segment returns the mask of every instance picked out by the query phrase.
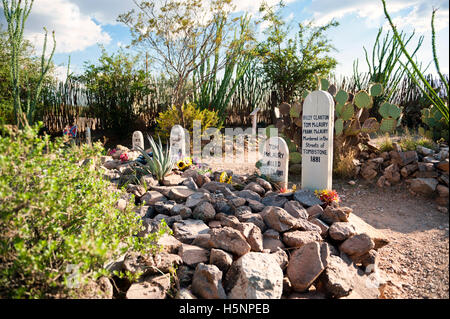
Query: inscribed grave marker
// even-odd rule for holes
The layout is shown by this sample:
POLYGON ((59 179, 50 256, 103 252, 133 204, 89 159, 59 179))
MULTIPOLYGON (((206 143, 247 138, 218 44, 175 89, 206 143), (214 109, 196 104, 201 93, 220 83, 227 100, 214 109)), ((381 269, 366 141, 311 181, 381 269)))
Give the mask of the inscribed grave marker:
POLYGON ((142 149, 144 149, 144 139, 143 135, 141 131, 135 131, 132 136, 132 148, 133 150, 137 150, 137 147, 139 147, 142 149))
POLYGON ((276 182, 280 184, 281 187, 287 189, 288 183, 288 170, 289 152, 288 147, 285 141, 280 137, 274 136, 267 139, 264 145, 263 150, 263 155, 261 161, 262 165, 260 169, 262 174, 266 175, 276 182))
POLYGON ((333 147, 334 109, 334 101, 332 96, 326 91, 314 91, 307 96, 304 102, 302 120, 302 189, 319 190, 326 189, 331 191, 332 185, 333 147))
POLYGON ((170 137, 170 156, 174 161, 178 161, 186 157, 186 145, 185 132, 183 127, 179 125, 174 125, 171 130, 170 137))

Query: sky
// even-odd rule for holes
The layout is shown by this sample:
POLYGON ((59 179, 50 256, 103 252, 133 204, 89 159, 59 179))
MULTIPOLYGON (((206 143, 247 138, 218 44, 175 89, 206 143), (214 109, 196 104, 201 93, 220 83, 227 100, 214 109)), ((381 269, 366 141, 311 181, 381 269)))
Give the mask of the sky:
MULTIPOLYGON (((82 73, 85 62, 96 63, 101 54, 101 46, 111 53, 130 44, 131 36, 128 27, 117 21, 117 16, 136 7, 132 0, 35 0, 32 11, 27 21, 24 36, 35 44, 36 52, 41 53, 45 26, 50 32, 54 29, 57 43, 54 62, 57 66, 57 73, 61 78, 65 74, 69 57, 71 61, 71 70, 75 73, 82 73)), ((331 53, 339 63, 335 71, 336 76, 351 75, 353 71, 353 62, 358 58, 361 72, 367 71, 363 48, 371 49, 375 40, 378 29, 383 26, 384 30, 391 29, 384 16, 381 0, 284 0, 286 6, 282 11, 282 15, 295 31, 296 24, 313 20, 315 24, 324 24, 335 18, 341 25, 329 30, 326 35, 337 50, 331 53)), ((433 8, 438 8, 435 20, 437 53, 442 73, 449 74, 449 0, 386 0, 388 10, 398 29, 408 32, 416 31, 415 41, 419 36, 424 35, 424 41, 417 57, 425 65, 432 61, 431 38, 431 16, 433 8)), ((234 0, 236 14, 247 12, 257 18, 259 5, 264 0, 234 0)), ((0 22, 5 30, 6 23, 3 14, 0 14, 0 22)), ((276 4, 278 0, 265 0, 270 4, 276 4)), ((433 65, 428 71, 435 73, 433 65)))

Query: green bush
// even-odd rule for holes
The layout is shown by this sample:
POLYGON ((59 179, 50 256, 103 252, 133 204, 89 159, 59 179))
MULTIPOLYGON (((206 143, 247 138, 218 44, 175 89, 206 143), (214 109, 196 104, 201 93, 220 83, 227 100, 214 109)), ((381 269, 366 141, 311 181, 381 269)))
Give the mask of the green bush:
MULTIPOLYGON (((188 104, 183 106, 183 111, 185 123, 184 129, 185 127, 189 132, 192 136, 193 128, 193 120, 201 120, 202 130, 203 131, 210 127, 221 128, 219 124, 220 122, 216 111, 211 111, 207 109, 201 110, 193 103, 188 104)), ((159 117, 157 120, 158 125, 157 132, 161 138, 167 138, 170 136, 170 132, 173 126, 177 124, 182 125, 181 115, 176 107, 173 106, 163 113, 159 113, 159 117)))
POLYGON ((392 140, 391 139, 389 135, 389 134, 384 135, 384 136, 379 144, 379 151, 382 152, 388 152, 393 150, 394 149, 392 140))
MULTIPOLYGON (((49 136, 37 137, 38 126, 16 133, 5 133, 5 128, 1 129, 0 148, 0 298, 82 297, 87 293, 85 289, 101 276, 112 276, 104 267, 105 263, 119 256, 129 250, 146 253, 155 249, 154 241, 167 228, 163 227, 160 233, 141 237, 134 236, 142 227, 141 221, 132 210, 133 205, 129 205, 125 211, 120 211, 114 207, 121 194, 108 190, 109 182, 103 179, 99 170, 90 170, 89 165, 83 166, 76 165, 81 159, 78 154, 88 154, 86 147, 72 147, 65 145, 61 138, 51 142, 49 136), (68 267, 78 267, 75 273, 67 272, 68 267), (71 285, 73 277, 79 285, 74 287, 71 285)), ((89 151, 99 154, 99 144, 89 151)))

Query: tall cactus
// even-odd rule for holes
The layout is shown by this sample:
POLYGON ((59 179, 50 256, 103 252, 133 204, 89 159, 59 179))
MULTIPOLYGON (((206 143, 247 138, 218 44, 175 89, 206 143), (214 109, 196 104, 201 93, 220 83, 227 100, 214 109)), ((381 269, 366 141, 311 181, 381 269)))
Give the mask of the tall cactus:
POLYGON ((43 52, 41 58, 41 70, 36 89, 32 94, 28 95, 26 106, 25 115, 23 112, 20 97, 20 87, 21 83, 20 76, 20 67, 19 62, 21 51, 23 44, 23 35, 25 24, 33 6, 34 0, 25 0, 24 2, 15 0, 3 0, 4 15, 8 25, 8 32, 10 47, 10 65, 12 92, 14 108, 14 112, 17 125, 21 126, 33 123, 34 116, 41 91, 43 81, 50 67, 51 61, 53 57, 56 45, 55 37, 53 31, 53 48, 49 58, 46 61, 45 56, 47 41, 47 31, 44 27, 45 33, 43 52))

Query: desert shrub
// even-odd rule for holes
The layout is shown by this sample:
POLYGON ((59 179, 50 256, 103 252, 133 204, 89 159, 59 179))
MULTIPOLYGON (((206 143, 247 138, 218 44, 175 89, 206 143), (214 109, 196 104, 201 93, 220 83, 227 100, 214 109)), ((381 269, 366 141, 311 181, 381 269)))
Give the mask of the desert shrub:
MULTIPOLYGON (((210 127, 215 127, 220 129, 220 126, 218 125, 220 122, 216 111, 211 111, 207 109, 201 110, 193 103, 190 103, 182 106, 183 110, 184 119, 185 123, 184 128, 188 130, 191 135, 193 131, 193 120, 201 120, 202 131, 203 131, 210 127)), ((158 125, 157 130, 157 134, 159 134, 161 138, 167 138, 170 136, 170 132, 173 126, 177 124, 182 125, 182 120, 181 115, 176 107, 174 105, 165 112, 159 113, 159 117, 157 120, 158 125)))
POLYGON ((382 152, 388 152, 393 150, 393 143, 389 135, 390 134, 386 134, 382 139, 379 144, 379 151, 382 152))
MULTIPOLYGON (((123 212, 114 207, 121 194, 107 190, 109 182, 103 179, 99 170, 90 170, 89 165, 78 166, 80 149, 65 145, 61 137, 52 142, 48 135, 37 137, 38 127, 33 127, 20 132, 0 135, 0 298, 82 297, 85 289, 101 276, 111 276, 104 266, 106 262, 116 258, 130 249, 139 252, 149 252, 155 248, 154 242, 160 234, 154 234, 143 237, 134 236, 142 227, 141 221, 132 210, 132 204, 123 212)), ((101 146, 97 145, 90 152, 97 152, 101 146)), ((162 227, 161 234, 167 228, 162 227)))
POLYGON ((334 162, 334 166, 333 173, 340 177, 345 178, 351 178, 355 176, 355 165, 354 160, 356 157, 356 153, 353 149, 350 152, 344 155, 343 154, 339 154, 336 158, 334 162))
POLYGON ((415 146, 419 145, 430 149, 436 149, 437 146, 436 145, 431 139, 424 137, 420 137, 416 142, 417 145, 415 146))
POLYGON ((426 137, 419 137, 411 135, 411 134, 407 128, 405 132, 405 133, 400 140, 399 143, 403 151, 411 151, 416 150, 419 145, 430 149, 434 149, 436 148, 436 144, 430 139, 426 137))

